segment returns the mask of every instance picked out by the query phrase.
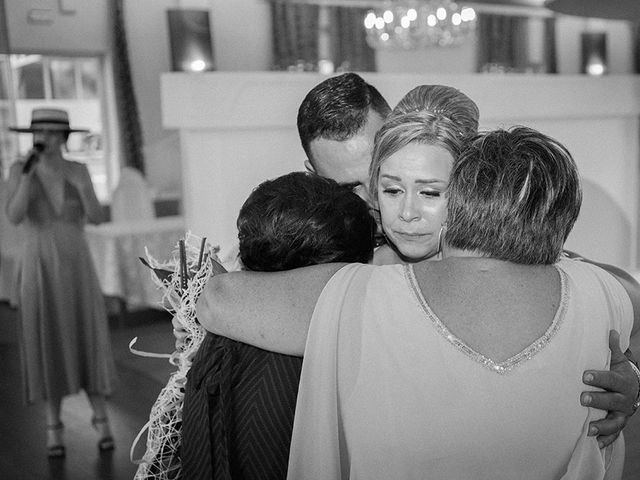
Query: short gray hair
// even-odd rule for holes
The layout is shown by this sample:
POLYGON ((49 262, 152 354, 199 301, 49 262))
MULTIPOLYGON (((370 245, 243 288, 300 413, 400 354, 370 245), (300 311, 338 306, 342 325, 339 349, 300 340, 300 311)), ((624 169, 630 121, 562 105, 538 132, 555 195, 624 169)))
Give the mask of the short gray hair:
POLYGON ((490 257, 522 264, 550 264, 556 262, 579 214, 582 198, 580 182, 576 164, 568 150, 556 140, 530 128, 518 126, 508 130, 497 130, 478 135, 461 154, 451 173, 448 194, 448 212, 445 242, 451 247, 474 251, 490 257))

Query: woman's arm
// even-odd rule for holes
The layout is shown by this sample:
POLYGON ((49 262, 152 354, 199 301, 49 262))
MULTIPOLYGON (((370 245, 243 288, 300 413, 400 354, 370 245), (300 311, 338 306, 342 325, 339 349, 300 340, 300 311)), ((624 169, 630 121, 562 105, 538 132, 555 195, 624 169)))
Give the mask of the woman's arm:
MULTIPOLYGON (((591 434, 598 435, 598 440, 601 446, 607 446, 617 438, 634 411, 632 407, 640 393, 640 384, 629 362, 634 360, 632 352, 628 349, 624 354, 620 349, 620 345, 618 332, 612 331, 609 341, 611 356, 610 370, 589 370, 584 372, 583 379, 585 384, 601 388, 605 392, 583 392, 581 396, 581 403, 586 406, 607 411, 607 417, 591 423, 590 428, 595 429, 591 434)), ((619 281, 629 296, 633 309, 634 320, 631 335, 633 342, 640 332, 640 285, 630 274, 620 268, 586 259, 573 252, 567 252, 569 258, 578 258, 583 261, 597 266, 607 271, 619 281)))
POLYGON ((331 263, 282 272, 234 272, 215 276, 209 280, 197 303, 197 318, 206 329, 214 333, 268 350, 289 355, 303 355, 309 324, 317 301, 323 289, 332 276, 346 264, 342 263, 331 263))
POLYGON ((11 166, 8 182, 8 191, 7 202, 5 206, 5 212, 10 222, 17 225, 21 223, 24 219, 28 209, 31 186, 35 169, 34 167, 27 173, 22 172, 24 162, 16 162, 11 166))
POLYGON ((632 275, 620 268, 612 265, 601 263, 585 258, 574 252, 565 250, 565 252, 569 258, 574 258, 597 266, 605 270, 617 279, 621 284, 629 296, 633 308, 634 318, 633 327, 631 333, 631 337, 635 337, 640 331, 640 285, 632 275))

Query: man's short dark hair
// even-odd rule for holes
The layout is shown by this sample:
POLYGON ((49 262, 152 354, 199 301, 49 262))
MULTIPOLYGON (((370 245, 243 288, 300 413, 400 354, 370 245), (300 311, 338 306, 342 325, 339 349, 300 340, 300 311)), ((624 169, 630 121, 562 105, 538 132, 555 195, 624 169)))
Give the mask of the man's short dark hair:
POLYGON ((447 228, 444 239, 448 246, 473 251, 495 258, 522 264, 548 264, 556 262, 579 213, 582 197, 579 177, 576 164, 567 149, 554 139, 527 127, 515 127, 510 130, 498 130, 478 135, 464 150, 454 166, 449 182, 447 228))
POLYGON ((252 192, 242 207, 237 221, 240 258, 245 268, 254 271, 278 271, 330 262, 355 262, 368 263, 373 253, 376 224, 365 202, 354 193, 330 179, 324 178, 312 173, 294 172, 262 183, 252 192))
POLYGON ((377 113, 383 120, 391 111, 389 105, 376 88, 369 84, 361 77, 354 73, 345 73, 326 80, 314 87, 305 97, 298 110, 297 123, 299 136, 304 150, 313 165, 313 159, 310 152, 310 143, 314 140, 320 138, 339 141, 347 140, 357 134, 366 124, 368 115, 371 110, 377 113))

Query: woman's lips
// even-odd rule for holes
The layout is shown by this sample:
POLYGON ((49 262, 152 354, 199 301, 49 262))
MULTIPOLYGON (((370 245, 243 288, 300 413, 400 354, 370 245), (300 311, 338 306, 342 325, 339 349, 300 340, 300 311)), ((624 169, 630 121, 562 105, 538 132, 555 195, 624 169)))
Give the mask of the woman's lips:
POLYGON ((405 239, 409 241, 415 241, 419 240, 423 241, 425 238, 430 236, 431 235, 427 233, 411 232, 401 232, 395 231, 397 232, 393 232, 399 237, 405 239))

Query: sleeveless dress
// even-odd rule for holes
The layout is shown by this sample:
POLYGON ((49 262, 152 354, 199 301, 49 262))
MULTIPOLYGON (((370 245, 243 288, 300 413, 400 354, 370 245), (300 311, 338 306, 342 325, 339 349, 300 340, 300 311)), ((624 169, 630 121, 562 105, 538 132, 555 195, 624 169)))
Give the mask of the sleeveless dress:
POLYGON ((633 318, 631 303, 621 284, 605 271, 583 262, 564 260, 555 265, 561 280, 561 299, 555 318, 543 336, 515 356, 499 364, 480 354, 448 330, 432 310, 420 290, 410 265, 383 266, 349 265, 337 272, 325 287, 315 307, 307 339, 293 430, 288 477, 294 480, 349 479, 521 480, 588 480, 620 478, 624 459, 624 442, 621 437, 605 450, 599 450, 596 438, 587 436, 589 422, 603 417, 605 412, 580 406, 579 399, 584 369, 609 369, 608 330, 619 330, 622 350, 627 349, 633 318))
MULTIPOLYGON (((22 223, 24 235, 23 255, 21 261, 21 281, 19 298, 21 357, 26 401, 30 403, 77 393, 82 390, 89 394, 110 395, 115 377, 115 365, 112 352, 105 304, 84 232, 85 215, 79 192, 66 179, 64 185, 64 200, 60 211, 56 211, 37 177, 33 182, 26 217, 22 223)), ((69 168, 83 168, 78 164, 69 168)))

